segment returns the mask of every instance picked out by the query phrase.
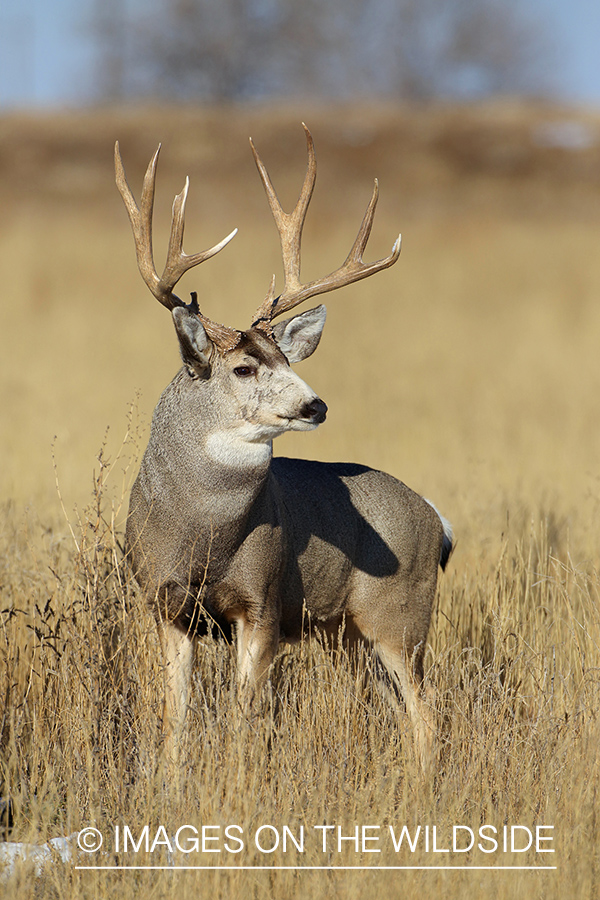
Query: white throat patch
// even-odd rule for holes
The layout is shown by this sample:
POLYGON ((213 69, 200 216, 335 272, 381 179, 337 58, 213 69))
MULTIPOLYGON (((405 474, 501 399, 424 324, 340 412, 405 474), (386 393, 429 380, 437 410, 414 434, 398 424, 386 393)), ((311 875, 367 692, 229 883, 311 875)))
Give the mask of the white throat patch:
POLYGON ((269 435, 265 435, 260 427, 247 424, 244 428, 218 431, 209 435, 206 441, 206 453, 213 460, 224 466, 234 469, 245 469, 267 464, 272 456, 272 442, 269 435))

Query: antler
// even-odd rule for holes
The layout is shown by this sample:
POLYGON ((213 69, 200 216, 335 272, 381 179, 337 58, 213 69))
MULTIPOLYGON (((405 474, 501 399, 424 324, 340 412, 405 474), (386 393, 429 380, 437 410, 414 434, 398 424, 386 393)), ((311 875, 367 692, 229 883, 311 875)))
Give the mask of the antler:
MULTIPOLYGON (((221 241, 209 249, 192 255, 185 254, 183 250, 183 238, 185 219, 185 208, 189 186, 188 177, 182 190, 173 200, 171 228, 166 262, 162 275, 158 276, 153 259, 152 238, 152 221, 157 163, 161 145, 157 149, 151 159, 144 177, 140 206, 136 202, 127 182, 118 143, 115 143, 115 163, 116 183, 125 204, 133 231, 138 265, 142 278, 157 300, 170 310, 177 306, 187 306, 172 290, 185 272, 217 254, 237 234, 237 228, 221 241)), ((239 341, 240 335, 238 331, 213 322, 198 311, 194 298, 190 307, 198 314, 210 339, 223 351, 234 348, 239 341)))
POLYGON ((344 263, 329 275, 305 284, 300 281, 301 236, 316 177, 316 160, 312 136, 306 125, 302 122, 307 141, 308 161, 307 171, 298 201, 292 213, 285 213, 280 204, 267 171, 250 139, 252 151, 280 237, 284 270, 284 288, 279 296, 275 297, 275 275, 272 280, 267 296, 255 314, 253 325, 269 333, 271 321, 277 316, 295 307, 308 298, 339 288, 367 277, 394 264, 399 257, 401 246, 401 235, 397 238, 390 255, 370 264, 366 264, 361 260, 371 232, 378 196, 378 182, 375 178, 373 193, 354 243, 344 263))

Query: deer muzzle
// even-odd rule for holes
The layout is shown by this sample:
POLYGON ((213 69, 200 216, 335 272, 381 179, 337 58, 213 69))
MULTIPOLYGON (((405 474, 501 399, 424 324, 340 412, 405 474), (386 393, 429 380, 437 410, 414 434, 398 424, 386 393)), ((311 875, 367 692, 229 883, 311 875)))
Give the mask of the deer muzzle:
POLYGON ((309 420, 316 425, 320 424, 325 421, 327 410, 327 406, 320 398, 316 398, 305 405, 300 412, 300 418, 309 420))

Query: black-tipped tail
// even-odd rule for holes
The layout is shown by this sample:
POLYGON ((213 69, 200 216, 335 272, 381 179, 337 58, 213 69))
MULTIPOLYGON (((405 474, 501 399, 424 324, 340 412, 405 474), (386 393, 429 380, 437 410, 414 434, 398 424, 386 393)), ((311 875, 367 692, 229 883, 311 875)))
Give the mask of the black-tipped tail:
POLYGON ((444 526, 444 535, 440 555, 439 563, 442 571, 445 571, 446 566, 454 548, 452 532, 451 530, 448 532, 444 526))
POLYGON ((433 503, 426 498, 423 499, 433 508, 440 520, 443 530, 443 537, 439 561, 439 565, 444 572, 454 547, 453 532, 451 524, 439 511, 433 503))

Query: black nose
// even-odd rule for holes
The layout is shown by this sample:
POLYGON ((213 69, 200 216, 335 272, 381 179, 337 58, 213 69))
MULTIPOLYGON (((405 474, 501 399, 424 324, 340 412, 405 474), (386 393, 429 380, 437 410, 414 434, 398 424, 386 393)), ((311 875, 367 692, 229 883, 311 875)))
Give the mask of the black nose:
POLYGON ((319 398, 315 398, 314 400, 304 406, 301 412, 301 418, 312 419, 316 424, 320 424, 325 420, 327 411, 327 405, 319 398))

